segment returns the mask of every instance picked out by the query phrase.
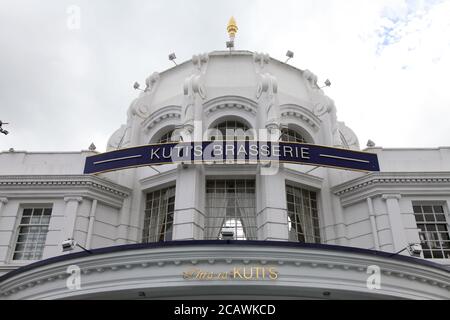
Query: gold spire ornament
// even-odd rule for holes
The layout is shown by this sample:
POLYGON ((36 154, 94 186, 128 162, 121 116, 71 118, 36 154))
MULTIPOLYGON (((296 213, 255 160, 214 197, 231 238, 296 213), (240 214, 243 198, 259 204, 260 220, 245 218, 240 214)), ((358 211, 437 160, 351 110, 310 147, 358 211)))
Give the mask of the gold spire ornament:
POLYGON ((236 32, 237 34, 238 28, 236 22, 233 16, 232 16, 229 21, 227 27, 227 31, 229 35, 231 41, 233 41, 235 37, 236 32))

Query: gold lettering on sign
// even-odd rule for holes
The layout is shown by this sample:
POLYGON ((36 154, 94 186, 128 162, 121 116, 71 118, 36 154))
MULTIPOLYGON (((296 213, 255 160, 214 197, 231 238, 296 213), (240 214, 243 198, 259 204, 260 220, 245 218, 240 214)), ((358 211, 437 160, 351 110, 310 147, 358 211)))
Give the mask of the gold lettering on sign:
POLYGON ((190 280, 246 280, 274 280, 278 279, 279 274, 278 270, 274 267, 247 267, 235 267, 230 271, 213 272, 200 269, 197 268, 188 270, 182 273, 183 279, 190 280))

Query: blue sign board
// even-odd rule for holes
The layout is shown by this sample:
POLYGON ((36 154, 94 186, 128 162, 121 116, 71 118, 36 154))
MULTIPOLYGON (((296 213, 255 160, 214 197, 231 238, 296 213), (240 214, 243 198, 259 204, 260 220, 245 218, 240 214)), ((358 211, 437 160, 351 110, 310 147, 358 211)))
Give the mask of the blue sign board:
POLYGON ((116 170, 135 167, 179 163, 191 164, 196 163, 262 163, 272 161, 320 166, 361 171, 380 171, 377 154, 310 144, 305 144, 289 142, 233 141, 204 141, 202 142, 173 142, 132 147, 99 154, 86 158, 84 173, 90 174, 116 170))

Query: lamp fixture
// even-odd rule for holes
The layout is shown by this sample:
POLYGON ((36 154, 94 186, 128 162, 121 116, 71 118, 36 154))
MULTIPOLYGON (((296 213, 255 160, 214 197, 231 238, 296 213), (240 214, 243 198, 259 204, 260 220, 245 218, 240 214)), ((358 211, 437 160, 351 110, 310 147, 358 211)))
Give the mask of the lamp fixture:
POLYGON ((286 54, 287 58, 288 59, 284 62, 286 63, 292 58, 294 57, 294 53, 292 51, 288 50, 286 54))
POLYGON ((0 133, 5 134, 3 135, 8 135, 9 133, 10 132, 2 128, 2 125, 6 125, 10 123, 8 123, 2 122, 0 119, 0 133))
POLYGON ((176 60, 175 62, 176 57, 175 53, 170 53, 168 57, 170 61, 171 61, 176 65, 177 65, 176 60))

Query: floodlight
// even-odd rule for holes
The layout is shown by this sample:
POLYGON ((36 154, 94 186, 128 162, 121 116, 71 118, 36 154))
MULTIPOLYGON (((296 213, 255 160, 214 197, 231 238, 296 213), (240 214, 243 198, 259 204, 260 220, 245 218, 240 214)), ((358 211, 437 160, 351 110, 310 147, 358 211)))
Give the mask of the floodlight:
POLYGON ((168 57, 170 61, 174 62, 175 66, 176 65, 178 64, 175 62, 176 57, 175 53, 170 53, 168 57))
POLYGON ((288 50, 286 54, 287 58, 288 57, 286 61, 284 62, 286 63, 292 58, 294 57, 294 53, 292 51, 288 50))
POLYGON ((326 79, 324 83, 324 86, 323 86, 319 88, 330 87, 331 85, 331 81, 328 79, 326 79))
POLYGON ((10 132, 2 128, 2 125, 6 125, 9 123, 2 122, 0 119, 0 133, 5 134, 3 135, 8 135, 9 133, 10 132))

